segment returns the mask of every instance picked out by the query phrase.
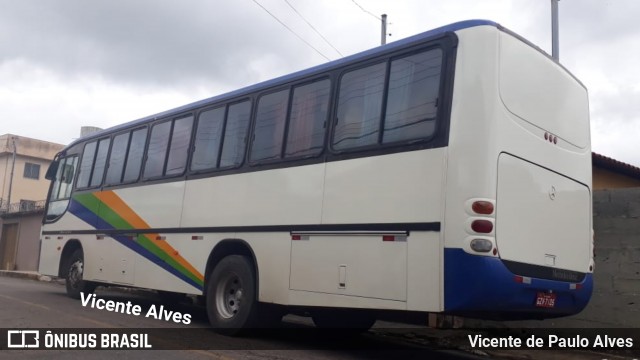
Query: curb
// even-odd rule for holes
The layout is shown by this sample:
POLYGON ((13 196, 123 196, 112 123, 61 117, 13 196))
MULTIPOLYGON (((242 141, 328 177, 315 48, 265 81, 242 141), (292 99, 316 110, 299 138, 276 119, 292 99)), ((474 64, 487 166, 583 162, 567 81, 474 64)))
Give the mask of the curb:
POLYGON ((37 272, 31 271, 18 271, 0 270, 0 277, 8 277, 26 279, 37 281, 50 282, 64 283, 64 279, 60 279, 56 277, 46 276, 48 275, 42 275, 37 272))

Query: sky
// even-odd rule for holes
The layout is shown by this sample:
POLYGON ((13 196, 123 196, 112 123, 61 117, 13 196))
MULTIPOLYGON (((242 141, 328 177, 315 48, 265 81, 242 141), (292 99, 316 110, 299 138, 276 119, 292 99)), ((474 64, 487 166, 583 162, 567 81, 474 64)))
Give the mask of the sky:
MULTIPOLYGON (((380 42, 380 14, 388 14, 388 43, 434 28, 467 19, 486 19, 495 21, 526 38, 547 53, 551 53, 551 0, 386 0, 179 0, 19 0, 0 0, 0 134, 9 133, 67 145, 79 136, 81 125, 106 128, 303 69, 378 46, 380 42)), ((560 62, 587 86, 589 92, 593 151, 640 167, 640 0, 561 0, 559 4, 560 26, 560 62)))

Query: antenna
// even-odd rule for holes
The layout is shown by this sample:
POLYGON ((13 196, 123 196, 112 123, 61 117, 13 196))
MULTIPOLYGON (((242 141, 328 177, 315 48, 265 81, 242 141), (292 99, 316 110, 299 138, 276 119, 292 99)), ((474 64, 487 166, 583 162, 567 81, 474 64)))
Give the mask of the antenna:
POLYGON ((381 17, 381 45, 385 45, 386 43, 387 22, 387 14, 382 14, 381 17))
POLYGON ((559 62, 559 37, 558 14, 558 0, 551 0, 551 4, 552 26, 552 58, 559 62))

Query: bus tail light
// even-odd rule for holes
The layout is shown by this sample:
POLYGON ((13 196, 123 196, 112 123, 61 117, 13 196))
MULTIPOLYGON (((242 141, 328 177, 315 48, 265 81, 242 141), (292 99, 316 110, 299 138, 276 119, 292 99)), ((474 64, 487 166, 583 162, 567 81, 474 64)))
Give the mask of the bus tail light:
POLYGON ((493 230, 493 224, 491 221, 487 220, 474 220, 471 225, 471 229, 476 232, 479 233, 491 233, 493 230))
POLYGON ((491 202, 487 201, 476 201, 472 203, 472 211, 477 214, 489 215, 494 213, 494 206, 491 202))
POLYGON ((470 245, 471 249, 477 252, 484 252, 482 253, 490 252, 493 248, 493 244, 490 240, 486 239, 473 239, 470 243, 470 245))

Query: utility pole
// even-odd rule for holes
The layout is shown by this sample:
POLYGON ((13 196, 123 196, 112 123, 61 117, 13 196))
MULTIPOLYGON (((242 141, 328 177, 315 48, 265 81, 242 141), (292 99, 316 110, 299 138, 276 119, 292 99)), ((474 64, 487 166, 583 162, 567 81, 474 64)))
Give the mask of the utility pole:
POLYGON ((7 204, 7 212, 10 212, 11 200, 12 186, 14 174, 17 147, 16 149, 16 137, 12 136, 10 139, 12 146, 12 165, 10 174, 10 178, 8 191, 7 204))
POLYGON ((385 45, 386 43, 387 22, 387 14, 382 14, 381 17, 381 45, 385 45))
POLYGON ((559 62, 559 36, 558 13, 558 0, 551 0, 551 4, 552 26, 552 58, 559 62))

